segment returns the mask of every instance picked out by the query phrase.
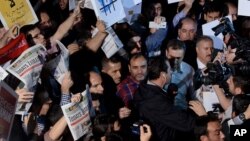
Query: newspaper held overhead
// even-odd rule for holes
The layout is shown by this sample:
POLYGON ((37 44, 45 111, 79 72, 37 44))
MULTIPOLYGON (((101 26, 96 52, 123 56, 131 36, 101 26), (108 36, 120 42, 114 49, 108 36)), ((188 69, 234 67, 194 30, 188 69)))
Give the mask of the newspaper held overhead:
POLYGON ((250 8, 249 10, 250 5, 250 1, 248 0, 239 0, 238 3, 238 15, 245 16, 250 16, 250 8))
POLYGON ((111 26, 115 23, 121 20, 126 17, 123 6, 121 0, 91 0, 92 5, 94 9, 96 17, 97 17, 101 20, 105 22, 107 28, 111 26))
POLYGON ((44 67, 48 69, 59 83, 61 84, 63 78, 65 74, 68 70, 69 60, 69 52, 67 48, 66 50, 66 48, 60 41, 56 40, 56 42, 60 50, 60 54, 53 59, 51 60, 47 63, 46 63, 44 67))
POLYGON ((9 139, 10 132, 12 128, 13 121, 15 114, 15 112, 16 104, 18 100, 18 96, 13 89, 10 88, 7 84, 0 80, 0 140, 6 140, 8 141, 9 139))
POLYGON ((29 1, 30 0, 2 0, 0 6, 0 17, 1 21, 6 29, 8 29, 14 25, 15 24, 19 24, 22 28, 22 26, 30 24, 34 24, 39 21, 38 20, 38 19, 29 1))
MULTIPOLYGON (((38 81, 43 65, 44 64, 46 60, 45 61, 46 48, 42 45, 38 44, 38 45, 33 46, 23 52, 12 64, 8 66, 6 70, 10 73, 12 74, 19 79, 25 84, 24 88, 31 92, 35 92, 38 81)), ((28 111, 32 103, 18 103, 17 105, 16 114, 23 114, 23 113, 28 111)))
POLYGON ((74 139, 74 140, 78 140, 81 137, 88 133, 90 130, 91 123, 89 110, 89 98, 88 100, 90 94, 88 89, 86 89, 82 94, 82 101, 78 103, 71 103, 61 106, 63 113, 67 122, 69 128, 74 139))
MULTIPOLYGON (((103 43, 101 47, 107 58, 109 58, 115 54, 119 49, 123 47, 123 45, 121 41, 116 34, 112 28, 110 28, 112 27, 108 28, 105 30, 109 33, 107 37, 105 38, 103 43)), ((95 28, 92 34, 92 37, 96 35, 95 34, 99 31, 97 30, 99 29, 95 28)))

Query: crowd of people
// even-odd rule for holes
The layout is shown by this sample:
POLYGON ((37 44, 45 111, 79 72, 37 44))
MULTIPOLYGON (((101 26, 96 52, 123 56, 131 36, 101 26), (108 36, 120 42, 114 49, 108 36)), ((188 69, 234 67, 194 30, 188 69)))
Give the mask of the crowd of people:
MULTIPOLYGON (((74 140, 62 111, 61 106, 71 103, 76 103, 82 100, 82 93, 88 86, 91 96, 91 104, 95 114, 91 115, 91 129, 78 140, 91 141, 179 141, 217 141, 230 140, 230 125, 249 125, 250 113, 250 77, 249 73, 250 67, 250 17, 237 15, 237 1, 231 0, 185 0, 169 5, 166 0, 142 0, 142 11, 132 23, 122 22, 115 23, 112 28, 123 44, 123 48, 111 57, 107 58, 101 47, 108 34, 105 23, 96 16, 93 9, 83 8, 78 5, 74 10, 69 11, 69 0, 29 0, 39 20, 36 24, 23 26, 19 31, 24 35, 30 47, 41 43, 48 50, 45 65, 53 55, 49 52, 54 48, 57 40, 62 42, 69 51, 69 70, 64 76, 60 85, 46 68, 42 69, 35 91, 31 92, 21 87, 15 90, 19 97, 18 103, 32 102, 32 105, 28 112, 23 115, 15 115, 9 140, 14 141, 69 141, 74 140), (203 35, 202 25, 215 20, 219 20, 226 16, 230 16, 233 27, 226 25, 227 27, 218 32, 223 33, 223 44, 216 44, 212 36, 203 35), (205 105, 208 92, 218 98, 217 110, 210 111, 205 105), (166 22, 166 28, 149 28, 149 21, 157 23, 166 22), (97 33, 93 34, 94 28, 98 29, 97 33)), ((0 48, 6 46, 15 38, 11 29, 6 31, 1 23, 0 28, 0 48)), ((16 58, 0 64, 5 70, 16 58)))

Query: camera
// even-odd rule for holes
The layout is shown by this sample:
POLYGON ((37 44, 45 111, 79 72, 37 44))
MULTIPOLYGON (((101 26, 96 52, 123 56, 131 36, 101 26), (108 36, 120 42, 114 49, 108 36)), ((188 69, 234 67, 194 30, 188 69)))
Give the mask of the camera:
POLYGON ((225 35, 228 33, 234 33, 235 29, 234 29, 233 25, 229 19, 230 18, 224 17, 220 20, 220 24, 215 27, 214 27, 211 29, 215 32, 214 35, 216 36, 220 34, 221 32, 224 36, 225 35))
MULTIPOLYGON (((132 133, 136 135, 140 135, 140 125, 141 127, 144 123, 144 121, 142 120, 140 120, 132 124, 131 129, 132 133)), ((144 128, 144 130, 145 130, 145 129, 144 128)))
POLYGON ((204 73, 200 70, 197 71, 194 76, 194 85, 195 89, 199 89, 202 84, 207 85, 218 84, 222 87, 226 89, 227 85, 226 81, 233 72, 233 70, 230 66, 226 64, 222 64, 218 61, 216 61, 213 63, 209 62, 207 65, 207 69, 204 72, 204 73))

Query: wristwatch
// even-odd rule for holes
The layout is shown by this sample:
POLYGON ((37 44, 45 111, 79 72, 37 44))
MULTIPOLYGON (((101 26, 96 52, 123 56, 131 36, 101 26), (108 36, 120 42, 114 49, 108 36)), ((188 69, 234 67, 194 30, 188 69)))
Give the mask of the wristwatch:
POLYGON ((243 121, 243 122, 246 121, 246 117, 245 117, 244 113, 240 113, 239 115, 239 119, 243 121))

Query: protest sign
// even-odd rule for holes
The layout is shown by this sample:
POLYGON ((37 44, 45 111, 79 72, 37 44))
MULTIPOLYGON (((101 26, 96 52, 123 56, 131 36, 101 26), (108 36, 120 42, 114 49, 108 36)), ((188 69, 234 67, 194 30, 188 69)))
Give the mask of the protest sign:
POLYGON ((48 69, 59 83, 61 84, 63 78, 66 72, 68 72, 69 58, 69 52, 67 48, 66 50, 66 48, 60 41, 56 40, 56 42, 60 50, 60 54, 53 59, 51 60, 47 63, 46 63, 44 67, 48 69))
POLYGON ((91 0, 92 5, 94 9, 96 16, 97 17, 101 20, 105 22, 106 27, 110 27, 111 26, 115 23, 121 20, 126 17, 123 6, 121 0, 91 0))
POLYGON ((15 58, 16 58, 21 55, 21 53, 29 47, 24 34, 20 34, 19 36, 12 40, 6 45, 4 47, 0 48, 0 64, 4 64, 6 62, 15 58))
POLYGON ((176 3, 184 0, 168 0, 168 4, 176 3))
POLYGON ((29 1, 30 0, 2 0, 0 6, 0 17, 1 21, 6 29, 8 29, 17 23, 18 24, 21 26, 29 24, 34 24, 39 21, 38 20, 38 19, 29 1))
POLYGON ((239 0, 238 3, 238 15, 246 16, 250 16, 250 0, 239 0))
POLYGON ((126 16, 127 21, 130 25, 135 21, 136 21, 139 15, 140 13, 141 15, 141 9, 142 3, 141 3, 134 5, 134 6, 129 8, 125 7, 124 8, 126 16))
POLYGON ((89 110, 89 96, 90 94, 88 89, 86 89, 82 94, 82 101, 78 103, 71 103, 64 105, 61 107, 66 120, 69 128, 74 139, 74 140, 78 140, 81 137, 89 132, 90 130, 91 123, 89 110))
POLYGON ((131 8, 140 3, 142 3, 142 0, 122 0, 123 6, 127 8, 131 8))
POLYGON ((12 125, 15 114, 15 112, 16 104, 18 100, 18 96, 13 89, 10 88, 7 84, 0 80, 0 140, 8 140, 10 134, 11 128, 12 130, 12 125))
MULTIPOLYGON (((15 76, 19 79, 25 84, 24 88, 31 92, 35 92, 38 81, 43 65, 45 61, 45 56, 46 48, 42 45, 38 44, 29 48, 22 53, 20 57, 19 57, 10 65, 6 68, 7 71, 15 76)), ((28 111, 32 103, 18 103, 17 105, 16 114, 23 114, 23 113, 28 111)))

